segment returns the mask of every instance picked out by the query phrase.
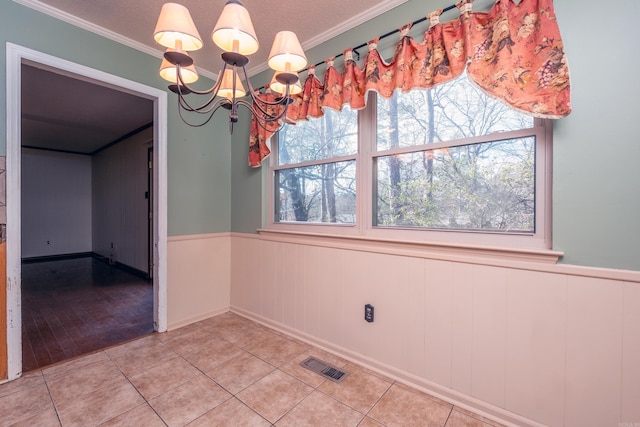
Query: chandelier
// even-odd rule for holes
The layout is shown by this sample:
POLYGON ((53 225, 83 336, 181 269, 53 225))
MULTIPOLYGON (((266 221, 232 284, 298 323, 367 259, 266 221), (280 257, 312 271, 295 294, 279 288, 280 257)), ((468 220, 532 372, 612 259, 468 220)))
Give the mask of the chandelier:
POLYGON ((256 52, 260 46, 248 12, 239 0, 228 0, 225 5, 211 35, 213 42, 224 51, 221 56, 223 61, 222 68, 213 87, 206 90, 197 90, 188 85, 199 79, 193 60, 188 52, 202 48, 203 42, 187 8, 181 4, 167 3, 163 5, 154 32, 154 38, 157 43, 167 48, 159 72, 161 77, 170 82, 169 89, 178 95, 179 114, 183 122, 194 127, 202 126, 210 121, 216 111, 221 108, 229 110, 229 129, 233 133, 233 124, 238 121, 238 106, 245 106, 256 119, 257 123, 264 128, 270 123, 277 122, 285 116, 292 96, 302 91, 297 72, 303 69, 307 63, 307 59, 295 33, 288 31, 281 31, 276 34, 268 59, 268 66, 276 72, 268 88, 279 95, 272 102, 259 98, 258 93, 251 85, 246 69, 249 60, 248 56, 256 52), (204 115, 205 119, 195 124, 187 120, 183 111, 204 115), (205 97, 204 101, 195 106, 190 102, 199 96, 205 97), (246 91, 241 80, 240 71, 249 90, 246 91))

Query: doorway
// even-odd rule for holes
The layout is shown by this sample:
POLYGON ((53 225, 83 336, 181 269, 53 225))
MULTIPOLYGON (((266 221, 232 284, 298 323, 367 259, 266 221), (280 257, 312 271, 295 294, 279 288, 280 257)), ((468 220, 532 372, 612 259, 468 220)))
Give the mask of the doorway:
MULTIPOLYGON (((72 75, 77 78, 150 100, 153 104, 153 140, 152 144, 155 168, 152 174, 153 195, 149 194, 153 204, 152 250, 153 324, 155 331, 165 331, 167 326, 166 297, 166 135, 166 92, 106 73, 19 46, 7 43, 7 245, 7 338, 8 380, 21 376, 22 367, 21 315, 20 311, 22 270, 21 263, 22 252, 21 223, 21 144, 22 134, 20 108, 22 65, 27 62, 66 75, 72 75)), ((148 263, 149 255, 144 260, 148 263)))

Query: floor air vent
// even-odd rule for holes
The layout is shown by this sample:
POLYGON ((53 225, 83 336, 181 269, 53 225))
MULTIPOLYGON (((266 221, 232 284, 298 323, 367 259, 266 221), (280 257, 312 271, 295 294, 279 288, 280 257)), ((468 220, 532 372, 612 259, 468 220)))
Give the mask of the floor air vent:
POLYGON ((313 357, 309 357, 300 363, 300 365, 329 379, 335 382, 339 382, 343 380, 348 374, 345 372, 320 360, 313 357))

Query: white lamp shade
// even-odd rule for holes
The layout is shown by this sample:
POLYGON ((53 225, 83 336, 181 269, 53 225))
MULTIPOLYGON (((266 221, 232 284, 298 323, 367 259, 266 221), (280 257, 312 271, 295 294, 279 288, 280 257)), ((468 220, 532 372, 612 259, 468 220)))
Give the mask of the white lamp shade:
POLYGON ((307 64, 307 59, 295 33, 288 31, 280 31, 275 38, 269 56, 268 63, 269 67, 276 71, 289 72, 296 72, 302 70, 307 64))
POLYGON ((228 99, 236 98, 240 98, 246 96, 246 92, 238 75, 234 73, 233 69, 226 69, 223 74, 220 88, 217 94, 218 96, 225 97, 228 99), (235 97, 233 90, 233 82, 234 76, 236 84, 235 97))
POLYGON ((238 0, 228 0, 215 26, 211 36, 215 44, 226 52, 236 52, 245 55, 250 55, 256 52, 259 47, 258 41, 251 19, 247 10, 238 0))
MULTIPOLYGON (((269 85, 270 89, 274 92, 284 95, 286 91, 286 85, 281 83, 276 79, 277 75, 282 72, 275 72, 273 77, 269 85)), ((298 81, 290 86, 289 91, 289 95, 294 95, 298 94, 302 92, 302 86, 299 78, 298 81)))
POLYGON ((197 50, 203 47, 203 42, 187 8, 179 4, 173 3, 166 3, 162 7, 154 32, 154 40, 163 46, 170 48, 187 51, 197 50))
MULTIPOLYGON (((162 78, 174 84, 178 83, 177 75, 176 66, 172 64, 165 59, 163 59, 160 68, 159 73, 162 78)), ((182 80, 185 84, 189 84, 197 81, 199 77, 196 70, 193 64, 187 67, 181 67, 181 72, 182 80)))

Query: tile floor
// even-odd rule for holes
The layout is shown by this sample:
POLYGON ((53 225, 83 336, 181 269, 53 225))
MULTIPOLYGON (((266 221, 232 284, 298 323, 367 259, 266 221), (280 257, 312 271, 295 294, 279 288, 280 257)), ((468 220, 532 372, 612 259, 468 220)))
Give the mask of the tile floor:
POLYGON ((0 386, 0 426, 219 426, 415 426, 486 427, 498 424, 404 385, 232 313, 226 313, 167 333, 155 334, 26 374, 20 379, 0 386), (311 355, 346 371, 349 375, 340 383, 333 382, 300 366, 299 362, 311 355))

